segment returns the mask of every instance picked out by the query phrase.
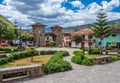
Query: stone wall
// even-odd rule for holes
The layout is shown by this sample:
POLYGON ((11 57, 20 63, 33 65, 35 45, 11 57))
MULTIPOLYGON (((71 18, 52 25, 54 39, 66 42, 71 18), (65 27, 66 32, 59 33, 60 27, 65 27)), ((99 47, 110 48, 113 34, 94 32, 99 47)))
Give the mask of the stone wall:
POLYGON ((56 34, 55 40, 57 44, 57 46, 62 46, 63 36, 62 31, 62 27, 58 26, 53 26, 52 28, 51 26, 51 31, 55 36, 56 34))
POLYGON ((40 76, 42 74, 41 71, 41 66, 37 65, 30 65, 26 66, 22 66, 9 68, 0 68, 0 83, 5 82, 3 81, 8 81, 17 79, 29 77, 33 77, 40 76), (5 79, 4 80, 3 75, 11 73, 15 73, 22 72, 24 71, 27 71, 27 75, 25 76, 16 77, 12 78, 5 79))
POLYGON ((44 29, 45 25, 41 24, 35 24, 30 26, 32 26, 32 32, 34 33, 35 37, 35 43, 37 43, 37 46, 42 46, 40 47, 45 46, 45 30, 44 29))

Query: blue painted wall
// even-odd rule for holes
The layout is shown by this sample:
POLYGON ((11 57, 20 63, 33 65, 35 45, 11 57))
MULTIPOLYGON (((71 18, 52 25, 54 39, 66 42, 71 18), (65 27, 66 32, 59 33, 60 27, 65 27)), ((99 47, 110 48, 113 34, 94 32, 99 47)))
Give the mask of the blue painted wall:
MULTIPOLYGON (((111 43, 107 46, 116 46, 117 44, 118 43, 120 43, 120 33, 113 33, 117 36, 113 36, 112 33, 109 37, 105 38, 104 39, 102 42, 102 46, 105 47, 106 47, 106 44, 109 43, 111 43), (116 44, 112 44, 112 41, 115 41, 117 43, 116 44)), ((99 46, 100 39, 98 38, 96 38, 96 44, 94 45, 99 46)))

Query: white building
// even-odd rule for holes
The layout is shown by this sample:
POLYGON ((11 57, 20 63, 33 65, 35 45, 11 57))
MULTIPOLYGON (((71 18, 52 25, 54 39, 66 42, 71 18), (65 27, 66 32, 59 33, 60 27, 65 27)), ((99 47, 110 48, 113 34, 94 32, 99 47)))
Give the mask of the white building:
POLYGON ((83 41, 77 44, 75 43, 77 42, 73 41, 72 40, 71 47, 79 47, 80 48, 89 47, 90 44, 91 47, 95 47, 95 37, 93 36, 92 35, 93 32, 89 29, 82 29, 84 30, 79 30, 73 33, 72 35, 81 35, 83 37, 83 41), (91 40, 90 38, 91 36, 91 40))

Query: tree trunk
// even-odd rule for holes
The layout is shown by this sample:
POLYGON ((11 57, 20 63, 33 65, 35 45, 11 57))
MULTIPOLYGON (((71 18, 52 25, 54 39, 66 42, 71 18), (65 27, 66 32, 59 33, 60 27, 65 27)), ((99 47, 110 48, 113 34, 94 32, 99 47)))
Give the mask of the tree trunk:
POLYGON ((101 41, 100 48, 100 55, 104 54, 102 52, 102 38, 101 40, 100 43, 101 41))

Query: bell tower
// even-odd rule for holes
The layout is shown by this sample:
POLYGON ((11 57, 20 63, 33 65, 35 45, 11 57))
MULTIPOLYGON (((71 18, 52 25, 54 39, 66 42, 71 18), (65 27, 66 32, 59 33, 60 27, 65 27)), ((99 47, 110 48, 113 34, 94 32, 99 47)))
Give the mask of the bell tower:
POLYGON ((31 25, 32 27, 32 31, 35 36, 35 43, 38 45, 36 46, 41 46, 41 47, 45 46, 45 29, 44 28, 46 25, 40 23, 36 23, 31 25))
POLYGON ((62 32, 62 27, 57 25, 56 26, 52 26, 51 28, 51 32, 55 35, 55 39, 57 46, 62 46, 62 41, 63 37, 62 32))

